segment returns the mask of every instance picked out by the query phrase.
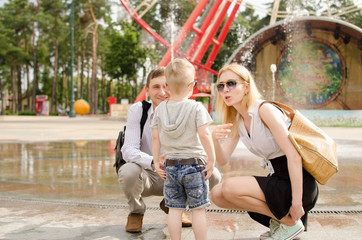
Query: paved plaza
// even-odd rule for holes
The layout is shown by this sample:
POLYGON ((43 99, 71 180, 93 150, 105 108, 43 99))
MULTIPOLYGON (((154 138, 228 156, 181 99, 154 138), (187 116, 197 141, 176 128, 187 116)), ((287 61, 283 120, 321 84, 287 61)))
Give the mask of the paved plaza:
MULTIPOLYGON (((0 116, 0 239, 140 239, 144 240, 169 239, 166 222, 168 217, 158 207, 161 197, 144 198, 147 206, 142 233, 132 235, 124 231, 128 212, 126 201, 118 186, 117 177, 113 167, 114 155, 113 148, 119 130, 123 129, 125 122, 105 116, 81 117, 72 118, 66 117, 0 116)), ((300 239, 362 239, 362 188, 361 184, 362 168, 362 128, 323 128, 337 143, 340 171, 325 185, 320 185, 320 196, 316 206, 309 215, 308 231, 303 233, 300 239)), ((251 220, 245 212, 231 211, 221 209, 212 204, 207 210, 208 224, 208 239, 228 240, 235 239, 242 240, 255 239, 268 229, 251 220)), ((240 144, 229 165, 220 169, 224 179, 234 175, 267 174, 259 165, 259 159, 253 156, 240 144)), ((183 228, 182 238, 186 240, 194 239, 191 228, 183 228)), ((191 212, 187 211, 187 215, 191 216, 191 212)))

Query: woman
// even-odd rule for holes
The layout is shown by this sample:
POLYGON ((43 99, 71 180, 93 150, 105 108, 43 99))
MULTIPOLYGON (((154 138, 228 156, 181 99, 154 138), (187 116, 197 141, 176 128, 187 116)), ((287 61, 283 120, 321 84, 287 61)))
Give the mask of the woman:
POLYGON ((227 163, 240 139, 251 152, 264 159, 264 163, 269 167, 269 176, 247 176, 231 177, 214 187, 211 193, 211 200, 219 207, 230 209, 247 211, 252 218, 265 226, 270 227, 270 231, 261 235, 259 239, 293 239, 304 230, 307 222, 307 212, 314 207, 318 196, 318 187, 314 178, 303 169, 301 157, 288 138, 289 119, 276 107, 269 103, 262 104, 261 96, 249 71, 243 66, 236 64, 231 64, 224 67, 219 71, 217 87, 218 94, 216 105, 217 113, 223 115, 225 124, 217 126, 212 133, 215 148, 217 161, 221 166, 227 163), (224 140, 222 145, 219 140, 224 140))

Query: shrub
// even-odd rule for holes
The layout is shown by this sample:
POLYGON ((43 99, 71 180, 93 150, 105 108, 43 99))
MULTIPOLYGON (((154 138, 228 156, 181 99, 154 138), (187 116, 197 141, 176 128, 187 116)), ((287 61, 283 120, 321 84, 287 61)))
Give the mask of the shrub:
POLYGON ((21 115, 34 116, 36 115, 36 112, 30 111, 21 111, 23 112, 19 112, 18 115, 21 115))

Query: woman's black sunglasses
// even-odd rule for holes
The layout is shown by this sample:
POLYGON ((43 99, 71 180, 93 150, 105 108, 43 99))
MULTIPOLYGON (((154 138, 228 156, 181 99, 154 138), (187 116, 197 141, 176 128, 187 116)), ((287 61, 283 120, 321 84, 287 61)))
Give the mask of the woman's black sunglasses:
POLYGON ((239 80, 229 80, 225 82, 221 82, 217 84, 216 83, 216 87, 218 92, 222 92, 224 90, 225 84, 229 90, 234 89, 236 87, 237 83, 242 83, 245 81, 239 80))

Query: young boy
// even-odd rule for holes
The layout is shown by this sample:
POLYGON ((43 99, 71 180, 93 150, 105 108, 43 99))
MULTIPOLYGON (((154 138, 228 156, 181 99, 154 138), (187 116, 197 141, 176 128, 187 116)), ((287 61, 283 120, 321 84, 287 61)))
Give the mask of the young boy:
POLYGON ((155 111, 151 127, 153 135, 152 146, 154 165, 157 173, 165 180, 164 187, 165 206, 169 207, 168 224, 168 229, 172 240, 177 239, 181 239, 181 221, 182 213, 187 204, 192 211, 193 227, 195 238, 199 240, 206 239, 207 232, 206 215, 205 207, 210 205, 208 181, 214 169, 215 157, 213 142, 208 127, 212 120, 206 109, 202 105, 193 100, 188 99, 192 94, 195 84, 194 79, 195 73, 195 69, 191 63, 184 59, 177 58, 170 62, 165 69, 166 83, 170 92, 170 98, 159 104, 155 111), (161 148, 165 158, 164 162, 160 162, 160 154, 161 148))

